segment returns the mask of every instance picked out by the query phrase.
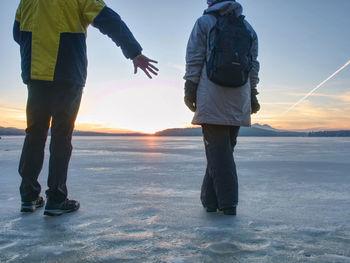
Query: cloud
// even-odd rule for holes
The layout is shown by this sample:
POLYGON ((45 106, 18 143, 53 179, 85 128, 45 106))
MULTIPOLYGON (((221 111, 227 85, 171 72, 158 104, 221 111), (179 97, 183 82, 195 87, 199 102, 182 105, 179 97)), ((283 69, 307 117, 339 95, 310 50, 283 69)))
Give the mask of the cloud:
POLYGON ((0 105, 0 126, 11 127, 23 128, 26 126, 25 115, 25 109, 10 106, 4 105, 0 105))
POLYGON ((340 94, 325 94, 319 93, 320 94, 315 94, 312 96, 319 97, 323 97, 332 99, 337 100, 339 100, 345 102, 350 102, 350 91, 340 94))
POLYGON ((298 130, 299 129, 317 130, 322 129, 350 129, 350 104, 344 101, 328 101, 328 103, 322 104, 315 103, 309 100, 306 100, 291 111, 287 114, 281 114, 273 116, 268 116, 258 121, 262 122, 265 121, 278 128, 298 130))
POLYGON ((8 106, 0 105, 0 111, 13 112, 23 113, 26 110, 23 108, 19 108, 8 106))
MULTIPOLYGON (((310 96, 310 99, 314 97, 319 97, 328 98, 330 99, 344 101, 349 102, 350 100, 350 91, 345 92, 336 94, 319 93, 315 93, 310 96)), ((306 93, 291 93, 288 95, 300 97, 306 95, 306 93)), ((273 104, 272 102, 271 104, 273 104)), ((291 102, 290 104, 292 104, 291 102)))

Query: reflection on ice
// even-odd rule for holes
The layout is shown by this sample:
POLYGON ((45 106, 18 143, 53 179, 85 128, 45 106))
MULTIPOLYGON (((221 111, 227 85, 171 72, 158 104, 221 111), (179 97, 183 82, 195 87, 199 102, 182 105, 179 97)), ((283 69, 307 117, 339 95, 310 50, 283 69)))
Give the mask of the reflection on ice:
POLYGON ((10 248, 18 244, 16 243, 18 242, 10 242, 12 243, 5 244, 0 246, 0 251, 3 250, 10 248))
POLYGON ((107 171, 111 169, 112 168, 102 167, 95 167, 93 168, 86 168, 87 171, 107 171))
MULTIPOLYGON (((236 153, 240 182, 240 204, 237 217, 226 217, 222 213, 208 214, 202 209, 199 202, 199 191, 205 167, 205 158, 201 138, 159 138, 149 139, 133 137, 103 138, 74 137, 75 147, 69 177, 70 196, 81 201, 81 210, 74 214, 53 218, 42 217, 42 209, 31 215, 20 215, 19 210, 20 201, 18 194, 19 177, 16 173, 22 138, 8 137, 0 141, 1 171, 0 197, 2 202, 2 212, 0 216, 0 262, 49 262, 128 262, 137 263, 158 262, 181 263, 214 262, 264 263, 297 262, 309 263, 350 262, 350 212, 348 208, 350 197, 350 141, 346 139, 278 138, 241 138, 236 153)), ((47 170, 44 168, 40 183, 45 187, 47 170)))

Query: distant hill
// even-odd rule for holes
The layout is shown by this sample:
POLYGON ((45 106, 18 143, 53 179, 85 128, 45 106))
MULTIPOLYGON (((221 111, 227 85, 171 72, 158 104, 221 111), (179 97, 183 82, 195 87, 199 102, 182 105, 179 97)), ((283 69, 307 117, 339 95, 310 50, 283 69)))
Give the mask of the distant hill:
POLYGON ((309 133, 309 137, 350 137, 350 130, 341 130, 339 131, 327 131, 311 132, 309 133))
MULTIPOLYGON (((139 133, 111 133, 95 132, 81 131, 77 130, 73 132, 73 135, 78 136, 145 136, 145 134, 139 133)), ((25 135, 25 131, 21 129, 13 128, 5 128, 0 126, 0 136, 12 136, 25 135)))
POLYGON ((15 136, 21 135, 25 135, 25 131, 20 129, 14 128, 9 128, 1 127, 0 125, 0 136, 8 135, 15 136))
POLYGON ((282 131, 277 129, 276 129, 267 124, 264 124, 262 125, 258 123, 254 124, 253 123, 252 127, 261 129, 265 130, 274 131, 282 131))
MULTIPOLYGON (((268 137, 304 137, 308 136, 308 132, 299 132, 287 131, 275 129, 268 125, 255 124, 249 128, 245 127, 241 127, 240 131, 239 136, 247 136, 268 137)), ((202 128, 178 128, 176 129, 169 129, 162 131, 156 133, 156 136, 202 136, 202 128)))

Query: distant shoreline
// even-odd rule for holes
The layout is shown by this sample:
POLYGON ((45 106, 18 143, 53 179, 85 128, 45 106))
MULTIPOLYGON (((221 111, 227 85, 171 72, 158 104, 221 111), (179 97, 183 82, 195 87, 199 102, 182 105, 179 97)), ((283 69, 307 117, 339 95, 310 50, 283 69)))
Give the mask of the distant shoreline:
MULTIPOLYGON (((275 129, 267 125, 254 124, 251 128, 242 127, 239 136, 244 137, 350 137, 350 130, 327 131, 307 132, 300 132, 281 130, 275 129)), ((161 137, 165 137, 169 136, 174 137, 193 137, 202 136, 202 132, 200 127, 196 128, 180 128, 168 129, 151 134, 137 133, 110 133, 96 132, 78 131, 74 131, 73 136, 101 136, 105 137, 122 136, 140 136, 147 137, 152 136, 161 137)), ((0 127, 0 136, 25 136, 25 131, 20 129, 12 128, 8 128, 0 127)))

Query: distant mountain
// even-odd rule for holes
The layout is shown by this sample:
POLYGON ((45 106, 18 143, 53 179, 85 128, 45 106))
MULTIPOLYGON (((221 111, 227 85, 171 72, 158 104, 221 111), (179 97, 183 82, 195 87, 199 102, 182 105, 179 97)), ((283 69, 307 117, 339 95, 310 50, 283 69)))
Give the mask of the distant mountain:
POLYGON ((202 134, 202 129, 197 127, 195 128, 178 128, 168 129, 161 131, 155 133, 155 136, 201 136, 202 134))
POLYGON ((279 130, 274 128, 267 124, 264 124, 262 125, 258 123, 256 123, 252 125, 253 128, 257 128, 265 130, 274 131, 281 131, 279 130))
MULTIPOLYGON (((249 128, 245 127, 241 127, 240 131, 239 136, 246 136, 269 137, 277 137, 275 136, 284 137, 305 137, 309 134, 305 132, 299 132, 287 131, 275 129, 268 125, 255 124, 249 128)), ((156 136, 202 136, 202 128, 177 128, 175 129, 169 129, 155 133, 156 136)))

